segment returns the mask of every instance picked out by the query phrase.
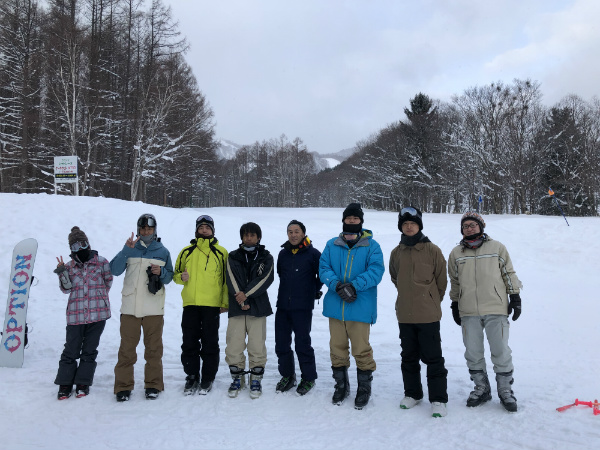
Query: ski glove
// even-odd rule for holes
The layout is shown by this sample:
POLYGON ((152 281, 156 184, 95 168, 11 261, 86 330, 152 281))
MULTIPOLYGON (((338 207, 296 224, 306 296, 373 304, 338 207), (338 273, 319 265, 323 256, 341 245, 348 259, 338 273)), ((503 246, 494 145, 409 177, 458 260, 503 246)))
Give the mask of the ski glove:
POLYGON ((336 287, 336 291, 343 301, 350 303, 355 301, 357 297, 356 291, 354 287, 351 283, 344 283, 338 282, 336 287))
POLYGON ((72 288, 72 284, 65 265, 63 264, 54 269, 54 273, 58 274, 60 282, 64 290, 69 290, 72 288))
POLYGON ((315 293, 315 299, 319 300, 322 297, 323 293, 321 290, 315 293))
POLYGON ((461 324, 461 319, 458 306, 458 302, 456 301, 452 301, 451 303, 452 315, 454 320, 456 324, 460 326, 461 324))
POLYGON ((509 317, 512 311, 513 313, 512 320, 515 321, 520 317, 522 311, 521 306, 521 299, 519 294, 509 294, 509 298, 508 313, 509 317))
POLYGON ((149 265, 146 271, 148 275, 148 291, 154 295, 163 287, 163 284, 160 279, 160 276, 152 273, 151 265, 150 267, 149 265))

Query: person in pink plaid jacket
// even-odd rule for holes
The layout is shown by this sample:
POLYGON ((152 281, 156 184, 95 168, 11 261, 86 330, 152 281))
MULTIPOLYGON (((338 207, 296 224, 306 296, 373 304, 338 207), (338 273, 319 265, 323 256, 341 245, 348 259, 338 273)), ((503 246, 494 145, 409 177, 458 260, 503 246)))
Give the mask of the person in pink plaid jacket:
POLYGON ((58 264, 55 272, 59 277, 59 287, 63 293, 70 294, 66 311, 67 320, 65 345, 59 363, 59 367, 55 382, 59 386, 58 399, 63 400, 70 397, 75 384, 77 398, 89 395, 89 388, 92 384, 96 365, 97 350, 106 322, 111 316, 111 311, 108 293, 114 279, 108 261, 95 250, 91 250, 88 238, 82 230, 75 226, 68 237, 71 261, 64 263, 62 256, 57 258, 58 264))

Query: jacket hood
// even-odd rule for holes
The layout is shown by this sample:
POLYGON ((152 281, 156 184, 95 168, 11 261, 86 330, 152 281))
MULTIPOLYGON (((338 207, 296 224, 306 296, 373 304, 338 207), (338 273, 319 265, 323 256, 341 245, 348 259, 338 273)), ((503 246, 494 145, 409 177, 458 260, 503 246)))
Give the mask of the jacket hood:
MULTIPOLYGON (((373 234, 371 230, 363 229, 360 237, 357 242, 353 247, 368 246, 370 245, 369 241, 373 238, 373 234)), ((343 232, 335 239, 334 245, 338 245, 348 247, 347 243, 342 237, 343 232)))

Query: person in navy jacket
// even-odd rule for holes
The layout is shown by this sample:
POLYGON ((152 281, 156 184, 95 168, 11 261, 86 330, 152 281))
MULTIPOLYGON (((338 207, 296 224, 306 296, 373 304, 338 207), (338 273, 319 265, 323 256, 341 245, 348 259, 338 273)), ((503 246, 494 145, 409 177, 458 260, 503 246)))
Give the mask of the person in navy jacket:
POLYGON ((349 345, 350 341, 357 368, 358 387, 355 402, 355 409, 361 409, 368 404, 371 392, 372 373, 376 368, 372 348, 369 342, 370 326, 376 322, 377 314, 377 286, 381 281, 385 270, 382 251, 379 244, 373 239, 373 233, 369 230, 363 229, 364 215, 360 203, 351 203, 343 212, 343 230, 338 237, 329 240, 321 256, 319 270, 321 281, 329 288, 324 298, 323 315, 329 318, 330 338, 330 351, 333 374, 336 384, 332 404, 340 405, 349 394, 350 388, 347 370, 350 364, 349 345))
POLYGON ((288 225, 287 230, 288 240, 283 244, 277 260, 277 272, 280 279, 277 302, 277 309, 275 319, 275 350, 278 357, 278 368, 282 377, 276 388, 276 392, 286 392, 296 385, 294 354, 291 347, 293 331, 295 338, 295 349, 301 372, 301 380, 296 391, 299 395, 305 395, 314 387, 317 375, 314 350, 311 344, 311 332, 314 301, 322 295, 321 289, 322 283, 319 278, 319 262, 321 255, 320 251, 314 248, 310 240, 306 235, 306 228, 303 223, 293 219, 288 225))

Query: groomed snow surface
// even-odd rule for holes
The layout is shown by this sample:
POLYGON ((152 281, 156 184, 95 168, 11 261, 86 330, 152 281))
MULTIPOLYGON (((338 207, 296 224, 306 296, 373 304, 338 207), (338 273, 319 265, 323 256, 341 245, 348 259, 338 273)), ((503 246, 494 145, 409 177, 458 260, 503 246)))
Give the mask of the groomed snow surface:
MULTIPOLYGON (((221 363, 213 389, 207 396, 182 396, 185 375, 180 362, 182 304, 179 285, 168 284, 164 333, 164 368, 165 390, 155 402, 143 398, 143 343, 138 348, 138 361, 135 367, 136 387, 129 402, 117 403, 113 394, 114 370, 119 344, 119 308, 123 276, 116 277, 110 293, 113 317, 109 320, 101 340, 94 384, 88 397, 58 401, 54 381, 65 338, 67 296, 61 293, 54 272, 57 255, 68 259, 67 235, 74 224, 86 232, 93 248, 110 261, 133 232, 139 214, 150 212, 157 217, 159 235, 174 259, 193 236, 195 219, 200 214, 209 214, 215 219, 217 239, 229 251, 238 247, 240 224, 255 220, 263 229, 263 242, 276 258, 286 237, 286 225, 292 218, 303 221, 316 248, 322 250, 327 240, 340 232, 342 209, 209 208, 203 209, 172 209, 111 199, 30 194, 0 194, 0 298, 7 299, 10 258, 14 244, 30 236, 40 241, 34 273, 38 283, 32 287, 27 319, 32 329, 22 369, 0 368, 1 402, 4 412, 0 427, 1 449, 328 449, 593 449, 600 443, 600 416, 593 416, 591 408, 578 407, 559 414, 554 408, 581 400, 600 399, 599 218, 569 218, 569 228, 562 217, 485 215, 488 235, 506 244, 522 283, 523 314, 517 322, 511 322, 510 342, 515 368, 514 388, 520 410, 512 415, 504 411, 497 398, 488 350, 488 369, 493 388, 493 400, 478 409, 464 406, 472 386, 464 358, 461 331, 451 318, 448 295, 444 298, 441 331, 448 375, 448 415, 444 418, 432 418, 427 400, 410 411, 398 408, 403 391, 400 367, 400 345, 394 306, 396 292, 387 272, 378 290, 378 320, 370 331, 376 365, 371 402, 362 412, 353 408, 356 385, 356 366, 351 362, 351 396, 341 407, 330 404, 334 384, 330 371, 328 319, 322 316, 322 303, 315 305, 312 334, 319 376, 315 389, 303 398, 293 392, 276 395, 275 386, 280 377, 274 347, 274 316, 267 318, 267 363, 262 397, 252 401, 246 389, 235 400, 226 396, 230 378, 224 355, 227 316, 222 314, 220 331, 221 363)), ((460 215, 424 214, 424 233, 441 248, 446 258, 459 240, 460 215)), ((397 213, 365 211, 365 226, 382 246, 387 270, 389 254, 398 242, 397 213)), ((277 277, 268 292, 275 309, 278 284, 277 277)), ((425 368, 421 373, 426 387, 425 368)))

